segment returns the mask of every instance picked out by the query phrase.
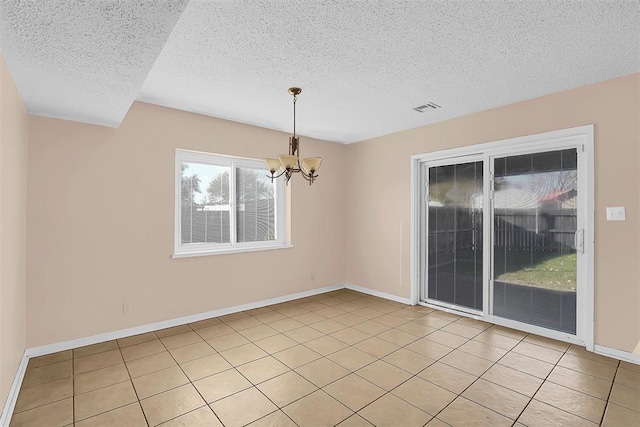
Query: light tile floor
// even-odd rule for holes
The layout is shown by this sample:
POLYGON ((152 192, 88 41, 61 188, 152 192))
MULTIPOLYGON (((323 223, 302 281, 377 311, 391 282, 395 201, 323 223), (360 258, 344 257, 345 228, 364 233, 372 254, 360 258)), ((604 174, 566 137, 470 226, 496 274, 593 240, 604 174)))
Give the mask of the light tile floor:
POLYGON ((640 367, 590 353, 579 347, 422 307, 411 307, 347 290, 338 291, 31 359, 10 426, 223 426, 230 427, 243 426, 471 426, 640 426, 640 367))

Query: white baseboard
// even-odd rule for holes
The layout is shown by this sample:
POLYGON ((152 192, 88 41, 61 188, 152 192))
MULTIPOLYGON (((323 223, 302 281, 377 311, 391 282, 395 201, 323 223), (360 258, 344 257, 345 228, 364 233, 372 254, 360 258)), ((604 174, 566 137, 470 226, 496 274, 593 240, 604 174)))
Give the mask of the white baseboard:
POLYGON ((633 353, 625 351, 615 349, 601 345, 595 344, 594 349, 594 353, 610 357, 631 363, 640 365, 640 355, 633 353))
POLYGON ((382 298, 401 303, 409 305, 413 305, 411 299, 402 297, 395 295, 383 292, 374 290, 356 285, 350 284, 346 284, 343 286, 347 289, 349 289, 370 295, 382 298))
POLYGON ((341 284, 295 293, 260 301, 182 317, 121 330, 55 343, 27 349, 25 354, 29 357, 35 357, 75 348, 127 337, 194 322, 211 318, 262 307, 320 294, 336 290, 343 289, 345 286, 341 284))
POLYGON ((9 425, 26 370, 29 359, 35 357, 108 341, 181 325, 211 318, 285 302, 298 299, 321 294, 345 288, 408 305, 412 305, 410 298, 405 298, 355 285, 348 284, 337 285, 324 287, 259 301, 187 316, 125 329, 95 335, 26 349, 15 377, 12 387, 9 392, 0 420, 0 426, 5 427, 9 425))
POLYGON ((8 427, 10 423, 17 399, 27 367, 29 358, 25 350, 17 371, 11 388, 10 388, 4 408, 0 417, 0 426, 8 427))
POLYGON ((345 288, 412 306, 410 298, 404 298, 391 294, 351 284, 339 284, 310 290, 245 304, 177 318, 121 330, 104 333, 27 349, 25 353, 27 357, 35 357, 108 341, 181 325, 211 318, 262 307, 329 292, 345 288))

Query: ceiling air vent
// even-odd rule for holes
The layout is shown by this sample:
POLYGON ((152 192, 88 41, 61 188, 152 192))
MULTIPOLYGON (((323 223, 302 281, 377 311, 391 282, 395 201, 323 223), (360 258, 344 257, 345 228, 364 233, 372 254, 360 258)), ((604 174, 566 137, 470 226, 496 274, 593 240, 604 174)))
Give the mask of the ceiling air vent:
POLYGON ((430 102, 423 105, 413 108, 413 110, 418 111, 416 112, 422 113, 426 110, 433 109, 438 109, 442 107, 432 102, 430 102))

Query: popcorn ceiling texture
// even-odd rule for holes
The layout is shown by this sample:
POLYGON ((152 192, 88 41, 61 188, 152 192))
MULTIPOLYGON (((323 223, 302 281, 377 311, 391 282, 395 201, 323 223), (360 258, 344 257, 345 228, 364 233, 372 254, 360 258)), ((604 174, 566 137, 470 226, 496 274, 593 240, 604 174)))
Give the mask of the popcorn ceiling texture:
POLYGON ((30 112, 117 126, 134 99, 291 132, 291 98, 285 89, 296 84, 304 88, 298 104, 298 131, 303 135, 345 143, 367 139, 640 71, 640 0, 562 2, 558 1, 366 1, 207 1, 201 0, 181 1, 3 1, 0 45, 30 112), (431 101, 443 107, 419 113, 411 109, 431 101))
POLYGON ((0 45, 12 75, 30 113, 110 126, 119 126, 167 39, 188 0, 107 1, 59 0, 3 0, 0 4, 0 45))

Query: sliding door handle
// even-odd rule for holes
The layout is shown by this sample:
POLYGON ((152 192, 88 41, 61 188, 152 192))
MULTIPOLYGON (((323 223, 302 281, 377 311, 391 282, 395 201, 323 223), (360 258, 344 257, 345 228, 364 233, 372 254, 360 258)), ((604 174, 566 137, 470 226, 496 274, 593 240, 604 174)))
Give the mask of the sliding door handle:
POLYGON ((584 229, 578 229, 574 234, 574 246, 577 252, 581 254, 584 254, 584 229))

